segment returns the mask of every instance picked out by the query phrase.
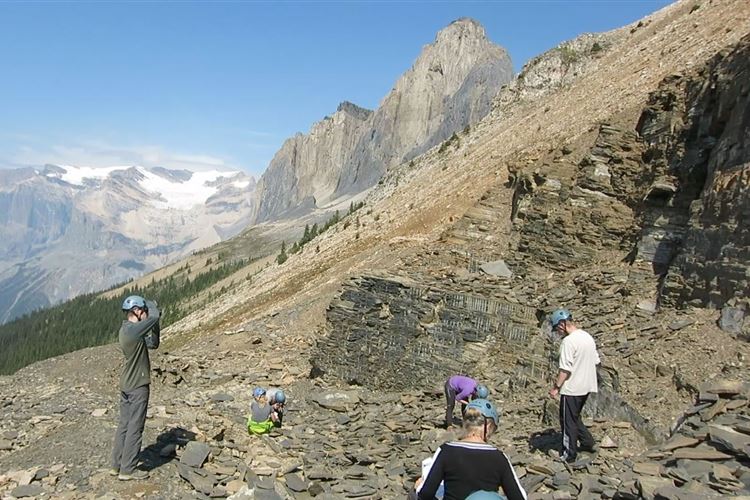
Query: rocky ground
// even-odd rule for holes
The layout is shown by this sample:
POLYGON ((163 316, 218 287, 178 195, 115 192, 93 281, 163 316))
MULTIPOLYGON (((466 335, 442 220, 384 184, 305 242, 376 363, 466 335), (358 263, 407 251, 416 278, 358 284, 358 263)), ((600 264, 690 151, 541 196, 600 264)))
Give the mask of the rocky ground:
MULTIPOLYGON (((121 482, 108 474, 110 446, 117 418, 116 395, 119 355, 112 345, 83 351, 34 365, 0 381, 0 493, 3 498, 39 497, 62 498, 401 498, 420 473, 420 462, 454 434, 438 427, 445 407, 440 380, 434 380, 422 390, 376 391, 356 386, 338 385, 326 376, 309 379, 310 364, 302 354, 306 348, 287 336, 280 326, 289 322, 291 313, 280 313, 181 348, 159 352, 154 359, 151 403, 144 438, 143 466, 152 476, 144 482, 121 482), (291 399, 283 428, 268 436, 248 436, 244 427, 252 386, 283 386, 291 399), (55 364, 55 376, 48 376, 50 362, 55 364)), ((580 468, 570 469, 555 458, 559 440, 554 410, 547 407, 546 386, 532 381, 523 390, 509 386, 512 377, 498 371, 486 378, 502 413, 501 430, 492 441, 509 454, 530 498, 707 498, 750 493, 750 415, 748 411, 750 384, 736 381, 746 370, 727 370, 731 380, 714 379, 700 387, 695 404, 688 404, 673 423, 673 435, 652 446, 626 420, 596 419, 588 422, 601 447, 596 455, 585 455, 580 468)))

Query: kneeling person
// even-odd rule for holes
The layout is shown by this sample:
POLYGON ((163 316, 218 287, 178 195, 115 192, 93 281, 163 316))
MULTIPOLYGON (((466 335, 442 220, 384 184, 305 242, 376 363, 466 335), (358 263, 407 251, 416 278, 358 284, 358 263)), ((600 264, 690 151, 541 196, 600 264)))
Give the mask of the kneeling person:
POLYGON ((247 429, 249 434, 262 434, 270 432, 274 425, 271 416, 273 410, 266 397, 266 390, 260 387, 256 387, 253 391, 253 396, 254 400, 250 405, 251 414, 247 422, 247 429))

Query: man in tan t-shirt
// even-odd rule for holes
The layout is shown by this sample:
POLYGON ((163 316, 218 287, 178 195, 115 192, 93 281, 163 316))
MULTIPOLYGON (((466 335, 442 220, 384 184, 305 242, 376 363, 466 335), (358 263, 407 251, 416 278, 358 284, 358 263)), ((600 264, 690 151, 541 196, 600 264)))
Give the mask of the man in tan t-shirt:
POLYGON ((587 451, 594 451, 594 438, 583 423, 581 416, 582 409, 590 393, 596 393, 598 390, 596 369, 600 362, 594 339, 585 331, 580 329, 573 323, 571 313, 564 309, 557 309, 550 318, 553 330, 564 335, 560 346, 559 371, 553 386, 549 393, 552 398, 560 394, 560 423, 563 436, 561 458, 567 462, 575 462, 579 448, 577 442, 580 441, 580 450, 587 451))

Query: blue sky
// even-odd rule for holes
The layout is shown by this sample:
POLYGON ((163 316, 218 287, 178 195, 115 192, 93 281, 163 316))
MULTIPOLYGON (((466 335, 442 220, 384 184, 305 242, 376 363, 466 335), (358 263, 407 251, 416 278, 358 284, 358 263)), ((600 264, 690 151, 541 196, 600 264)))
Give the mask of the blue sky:
POLYGON ((0 3, 0 59, 3 69, 0 81, 0 168, 51 163, 103 166, 130 164, 159 165, 176 168, 240 168, 259 176, 286 137, 309 130, 311 124, 334 111, 340 101, 348 100, 373 110, 403 72, 409 68, 425 44, 431 43, 440 29, 461 16, 473 17, 485 26, 490 40, 508 49, 516 71, 529 59, 583 32, 606 31, 634 21, 666 5, 667 1, 589 1, 401 2, 20 2, 0 3))

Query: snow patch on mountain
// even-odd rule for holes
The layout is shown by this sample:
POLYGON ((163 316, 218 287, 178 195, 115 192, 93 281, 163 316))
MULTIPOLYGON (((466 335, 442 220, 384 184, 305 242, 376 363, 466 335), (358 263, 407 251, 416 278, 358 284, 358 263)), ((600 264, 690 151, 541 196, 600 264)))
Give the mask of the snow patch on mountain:
MULTIPOLYGON (((237 176, 240 172, 205 171, 193 172, 190 178, 183 182, 174 182, 152 173, 138 166, 138 171, 144 176, 140 183, 146 191, 157 193, 160 198, 153 203, 157 208, 187 210, 197 205, 202 205, 219 190, 220 186, 216 185, 216 181, 222 178, 229 178, 237 176)), ((245 182, 245 187, 249 186, 249 182, 245 182)))
POLYGON ((47 177, 60 179, 69 184, 79 186, 83 186, 86 179, 105 179, 112 173, 119 170, 126 170, 131 167, 124 166, 102 167, 81 167, 65 165, 56 165, 60 169, 47 169, 44 174, 47 177))
MULTIPOLYGON (((56 165, 45 170, 44 175, 49 178, 61 180, 68 184, 83 187, 92 182, 104 180, 115 172, 133 169, 141 175, 136 176, 137 182, 143 190, 156 195, 150 204, 159 209, 165 209, 188 210, 196 206, 205 204, 207 200, 218 192, 225 183, 221 182, 224 178, 229 180, 242 174, 238 171, 221 171, 215 170, 207 171, 189 172, 186 179, 181 180, 173 176, 166 177, 156 170, 138 166, 88 167, 82 166, 56 165)), ((236 189, 247 189, 250 185, 250 180, 238 180, 231 183, 236 189)))

